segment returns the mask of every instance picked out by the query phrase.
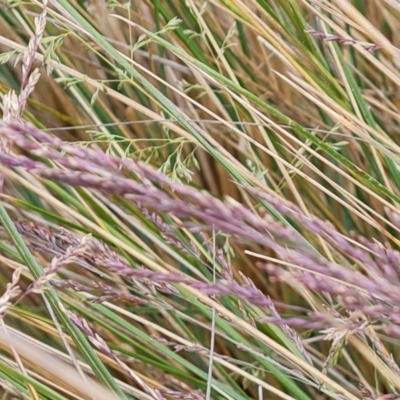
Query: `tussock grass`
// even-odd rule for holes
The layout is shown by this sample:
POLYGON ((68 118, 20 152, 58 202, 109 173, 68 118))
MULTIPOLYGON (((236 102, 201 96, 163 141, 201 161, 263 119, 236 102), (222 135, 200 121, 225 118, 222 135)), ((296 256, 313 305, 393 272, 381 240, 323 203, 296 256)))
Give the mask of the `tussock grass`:
POLYGON ((398 114, 400 77, 399 6, 396 1, 235 0, 231 1, 163 0, 118 2, 92 1, 23 2, 18 0, 0 3, 0 84, 2 116, 0 123, 1 223, 0 382, 5 398, 64 399, 351 399, 392 399, 400 392, 398 336, 400 332, 399 173, 400 134, 398 114))

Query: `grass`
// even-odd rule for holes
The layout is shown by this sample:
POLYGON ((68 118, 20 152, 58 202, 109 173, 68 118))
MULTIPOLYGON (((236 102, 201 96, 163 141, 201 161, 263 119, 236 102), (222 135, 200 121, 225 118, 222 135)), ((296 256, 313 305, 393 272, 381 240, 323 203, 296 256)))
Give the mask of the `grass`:
POLYGON ((2 398, 63 399, 394 399, 400 391, 399 342, 400 231, 399 116, 400 53, 397 35, 400 25, 400 2, 379 0, 359 1, 264 0, 83 2, 62 0, 56 2, 15 0, 0 3, 0 84, 2 119, 0 123, 1 224, 0 267, 0 382, 2 398))

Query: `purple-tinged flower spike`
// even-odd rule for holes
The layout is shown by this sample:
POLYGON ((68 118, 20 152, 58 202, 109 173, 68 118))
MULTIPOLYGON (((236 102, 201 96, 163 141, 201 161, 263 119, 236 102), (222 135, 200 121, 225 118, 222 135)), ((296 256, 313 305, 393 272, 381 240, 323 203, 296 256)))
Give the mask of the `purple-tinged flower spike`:
MULTIPOLYGON (((232 201, 225 203, 204 192, 199 192, 192 188, 169 182, 171 189, 176 193, 180 193, 185 200, 173 198, 165 192, 150 183, 141 183, 117 175, 110 177, 96 175, 92 173, 51 168, 26 158, 0 155, 0 160, 4 165, 24 167, 40 177, 65 183, 74 186, 81 186, 95 189, 113 194, 124 196, 139 205, 162 212, 171 213, 183 218, 196 218, 206 226, 217 229, 245 240, 264 245, 277 251, 283 247, 276 244, 279 240, 293 247, 303 248, 300 235, 292 230, 270 222, 257 216, 250 210, 239 204, 232 201)), ((141 177, 145 178, 148 171, 143 169, 141 177)))
POLYGON ((55 230, 44 226, 36 222, 25 220, 14 220, 14 224, 20 234, 30 239, 35 239, 51 247, 57 248, 59 250, 66 251, 67 248, 71 246, 76 247, 80 244, 80 239, 64 229, 55 230))
POLYGON ((46 157, 55 161, 61 162, 69 156, 81 162, 85 162, 92 167, 97 166, 102 168, 98 170, 103 172, 107 168, 114 171, 119 171, 120 167, 126 164, 132 166, 130 160, 110 156, 101 151, 92 149, 85 147, 81 147, 65 142, 38 129, 30 124, 16 121, 0 121, 0 129, 3 135, 11 141, 17 146, 38 156, 46 157))
MULTIPOLYGON (((399 297, 397 294, 397 286, 388 281, 382 285, 381 280, 376 281, 372 278, 365 277, 357 283, 358 280, 356 271, 349 271, 343 268, 346 278, 337 279, 327 268, 325 272, 321 268, 317 274, 307 267, 306 269, 301 271, 295 270, 286 270, 280 267, 269 264, 260 268, 267 270, 269 274, 280 281, 291 285, 297 287, 301 286, 316 293, 320 293, 323 291, 329 292, 337 303, 350 312, 355 311, 361 312, 374 325, 374 329, 386 332, 391 336, 395 334, 399 334, 400 318, 400 308, 399 297), (362 287, 370 289, 362 290, 362 287)), ((331 321, 318 318, 313 314, 310 314, 305 317, 301 317, 285 319, 283 322, 276 318, 268 317, 262 319, 263 322, 277 323, 279 325, 285 323, 290 326, 295 326, 307 329, 315 329, 322 326, 327 326, 331 325, 331 321)), ((385 357, 388 363, 389 358, 385 357)))
MULTIPOLYGON (((379 269, 378 273, 384 275, 387 279, 392 280, 400 281, 400 252, 391 248, 383 246, 383 244, 378 242, 372 242, 358 234, 354 232, 352 236, 358 243, 366 248, 370 253, 374 255, 374 259, 379 269)), ((375 275, 375 271, 370 273, 375 275)))
POLYGON ((362 249, 338 232, 331 223, 322 220, 314 216, 309 216, 305 215, 301 208, 274 195, 266 193, 254 188, 246 187, 246 190, 254 196, 266 201, 271 205, 281 214, 297 221, 310 231, 312 233, 325 239, 338 250, 347 256, 359 261, 366 266, 377 270, 377 266, 376 264, 368 253, 368 250, 374 253, 371 248, 367 247, 367 242, 363 244, 366 249, 362 249))
POLYGON ((72 246, 68 247, 65 253, 59 257, 55 257, 51 262, 51 265, 43 270, 43 274, 34 282, 29 286, 24 294, 24 297, 31 293, 42 293, 45 289, 45 284, 53 279, 59 269, 64 266, 72 263, 84 255, 89 245, 89 241, 91 240, 91 235, 87 235, 82 237, 82 238, 77 246, 72 246))
MULTIPOLYGON (((335 263, 322 260, 317 260, 298 252, 289 249, 287 250, 282 249, 281 257, 295 265, 301 266, 303 269, 314 272, 321 276, 325 276, 333 285, 335 281, 341 282, 348 287, 352 287, 357 290, 362 290, 369 295, 371 299, 375 299, 379 301, 388 301, 394 304, 400 305, 400 294, 397 286, 379 276, 372 279, 355 270, 350 270, 335 263)), ((269 267, 269 272, 274 274, 274 267, 269 267)), ((329 287, 327 284, 325 290, 329 292, 329 287)), ((279 270, 279 266, 275 270, 279 270)))
POLYGON ((18 300, 19 303, 21 301, 30 294, 35 293, 43 293, 46 289, 46 284, 52 281, 57 272, 61 267, 79 260, 79 258, 83 256, 87 249, 90 239, 90 235, 87 235, 81 238, 80 242, 76 245, 69 246, 66 250, 64 254, 59 257, 54 257, 51 262, 50 266, 44 269, 42 274, 37 280, 30 284, 23 294, 18 300))
POLYGON ((341 44, 346 45, 353 45, 357 44, 361 46, 370 52, 381 50, 382 46, 372 43, 364 42, 355 40, 351 38, 346 38, 336 35, 329 34, 311 29, 309 30, 304 31, 316 37, 319 37, 326 41, 334 41, 341 44))
POLYGON ((164 394, 165 395, 174 399, 191 400, 204 400, 205 398, 201 395, 198 393, 194 392, 186 393, 178 391, 174 391, 166 389, 159 389, 160 393, 164 394))
POLYGON ((358 387, 363 399, 373 400, 377 399, 377 396, 375 395, 361 384, 359 384, 358 387))
POLYGON ((189 285, 205 294, 210 296, 214 295, 223 296, 233 296, 248 301, 249 303, 261 306, 268 306, 272 304, 272 300, 255 287, 243 286, 236 282, 226 283, 216 283, 202 282, 176 274, 172 274, 159 272, 154 272, 145 268, 133 269, 125 266, 119 262, 115 262, 105 260, 103 265, 111 271, 118 272, 122 275, 134 279, 145 279, 152 283, 177 283, 189 285))
POLYGON ((305 252, 302 237, 295 231, 279 225, 270 219, 265 220, 231 199, 221 202, 206 192, 201 192, 191 187, 170 180, 162 173, 141 162, 104 155, 101 151, 69 145, 33 127, 15 122, 7 123, 0 123, 0 130, 20 147, 31 151, 35 154, 44 156, 62 163, 68 170, 53 169, 31 162, 24 158, 5 158, 1 160, 5 165, 14 166, 21 166, 46 179, 57 180, 75 186, 85 186, 107 192, 126 196, 144 207, 162 212, 173 212, 178 216, 199 217, 206 225, 211 226, 233 235, 247 236, 247 239, 273 248, 276 240, 283 240, 286 245, 293 246, 298 246, 305 252), (62 154, 29 140, 26 135, 60 149, 62 154), (137 176, 142 182, 137 182, 122 175, 121 166, 137 176), (185 200, 173 199, 152 183, 172 191, 185 200))
POLYGON ((284 321, 277 311, 273 303, 268 307, 271 315, 282 322, 279 325, 280 327, 286 335, 292 342, 303 356, 309 363, 310 365, 314 365, 311 357, 305 349, 302 341, 298 334, 288 325, 284 321))
POLYGON ((299 328, 309 330, 323 329, 325 326, 329 325, 330 321, 325 318, 320 320, 316 318, 314 314, 310 313, 307 319, 303 317, 293 317, 289 318, 275 317, 263 317, 259 319, 260 322, 268 324, 275 324, 278 326, 286 325, 295 328, 299 328))
POLYGON ((84 285, 72 280, 54 280, 54 279, 50 281, 51 285, 57 288, 63 289, 66 288, 71 289, 77 292, 83 292, 87 293, 91 291, 92 289, 91 287, 84 285))
POLYGON ((143 208, 141 211, 144 216, 156 226, 158 227, 160 233, 165 241, 169 244, 175 247, 185 254, 189 255, 193 255, 198 258, 200 254, 195 244, 190 241, 189 240, 190 246, 189 248, 185 247, 183 243, 179 239, 173 229, 171 225, 164 222, 162 218, 155 212, 150 213, 147 209, 143 208))
POLYGON ((392 353, 390 355, 379 339, 374 331, 370 329, 366 329, 368 330, 365 330, 364 335, 370 340, 373 345, 377 355, 398 375, 400 378, 400 368, 399 366, 395 361, 392 353))

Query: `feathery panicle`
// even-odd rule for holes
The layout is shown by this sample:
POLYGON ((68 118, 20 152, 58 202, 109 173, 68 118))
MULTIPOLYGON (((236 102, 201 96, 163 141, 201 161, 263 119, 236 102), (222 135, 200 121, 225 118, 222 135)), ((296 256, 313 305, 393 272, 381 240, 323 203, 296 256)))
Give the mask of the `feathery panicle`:
POLYGON ((47 283, 53 279, 59 269, 64 266, 73 263, 81 257, 82 258, 88 247, 91 236, 87 235, 83 236, 80 242, 77 246, 72 246, 68 247, 63 255, 59 257, 54 257, 51 262, 50 266, 44 269, 42 275, 34 282, 28 287, 24 295, 28 295, 31 293, 42 293, 45 288, 47 283))
MULTIPOLYGON (((11 90, 3 96, 2 106, 3 112, 3 121, 9 121, 20 120, 26 107, 28 98, 32 94, 40 76, 39 68, 35 68, 31 73, 31 69, 41 40, 44 32, 46 21, 48 0, 43 0, 43 9, 39 16, 35 18, 34 24, 35 26, 35 32, 30 40, 27 48, 24 53, 22 63, 22 67, 21 90, 19 95, 16 94, 14 90, 11 90)), ((4 136, 0 134, 0 154, 4 154, 9 152, 9 140, 4 136)), ((1 193, 4 183, 4 178, 3 174, 0 174, 0 191, 1 193)))
POLYGON ((16 298, 21 294, 21 290, 18 284, 22 270, 23 269, 19 268, 14 271, 12 277, 12 281, 7 284, 5 293, 0 297, 0 314, 3 318, 8 309, 12 303, 10 301, 16 298))

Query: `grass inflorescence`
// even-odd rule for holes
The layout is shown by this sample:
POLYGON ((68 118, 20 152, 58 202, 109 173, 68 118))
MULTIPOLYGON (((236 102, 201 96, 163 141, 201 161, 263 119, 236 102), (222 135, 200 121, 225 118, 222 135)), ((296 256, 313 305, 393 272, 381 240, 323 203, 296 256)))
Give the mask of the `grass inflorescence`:
POLYGON ((0 2, 0 235, 0 384, 2 398, 65 399, 284 399, 387 400, 400 398, 400 221, 399 128, 400 44, 396 35, 400 27, 399 2, 385 0, 355 1, 273 0, 197 1, 18 1, 0 2))

